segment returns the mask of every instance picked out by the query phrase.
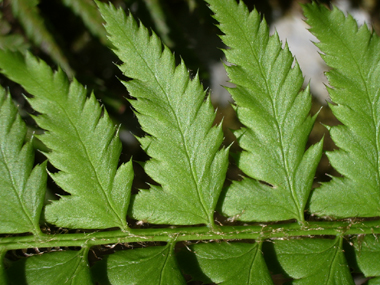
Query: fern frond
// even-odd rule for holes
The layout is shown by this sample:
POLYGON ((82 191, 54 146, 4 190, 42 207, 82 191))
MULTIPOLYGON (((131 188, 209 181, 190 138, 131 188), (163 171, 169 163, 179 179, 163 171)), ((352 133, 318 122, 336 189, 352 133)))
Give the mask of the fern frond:
POLYGON ((0 192, 0 233, 20 233, 29 232, 37 235, 41 234, 39 222, 46 190, 46 162, 33 168, 34 158, 34 151, 31 142, 24 143, 26 132, 26 125, 22 120, 11 100, 10 96, 7 96, 4 89, 0 87, 0 183, 1 187, 0 192))
POLYGON ((329 88, 330 97, 335 104, 330 106, 334 114, 344 125, 331 127, 330 132, 332 138, 339 150, 326 153, 332 165, 344 177, 335 177, 329 182, 324 184, 313 193, 310 204, 310 211, 321 216, 332 216, 341 218, 352 217, 375 217, 380 216, 380 100, 380 41, 378 36, 365 25, 358 29, 356 21, 351 16, 345 17, 343 13, 336 8, 331 11, 324 7, 314 4, 303 7, 308 23, 311 27, 310 31, 321 41, 317 45, 323 53, 322 57, 332 70, 327 73, 328 80, 333 88, 329 88))
POLYGON ((102 18, 93 0, 62 0, 63 4, 72 9, 74 13, 78 15, 83 21, 83 22, 92 34, 98 37, 103 44, 108 44, 109 42, 107 37, 106 32, 102 24, 102 18))
POLYGON ((186 274, 190 274, 194 280, 202 281, 205 284, 213 283, 226 285, 243 284, 273 284, 270 274, 264 260, 261 250, 261 243, 216 243, 198 244, 190 245, 187 250, 183 250, 179 257, 179 261, 186 274))
POLYGON ((75 80, 70 84, 61 69, 54 73, 47 64, 38 60, 28 53, 25 58, 19 54, 0 50, 0 67, 3 73, 16 82, 20 83, 33 96, 29 101, 33 109, 42 114, 34 117, 38 125, 47 131, 38 138, 52 151, 45 154, 53 165, 61 171, 49 174, 59 186, 72 195, 63 197, 58 201, 54 201, 45 208, 45 216, 48 221, 60 227, 77 228, 93 228, 97 229, 119 227, 125 231, 127 227, 126 218, 133 175, 132 163, 123 164, 118 170, 117 165, 121 150, 121 145, 116 128, 110 119, 106 111, 102 109, 93 94, 87 100, 86 95, 86 89, 75 80))
POLYGON ((311 189, 316 168, 321 156, 323 140, 311 147, 305 152, 306 143, 316 117, 310 117, 311 98, 308 88, 302 92, 303 77, 298 65, 288 49, 287 44, 283 50, 277 34, 270 37, 266 22, 261 20, 256 9, 250 13, 242 1, 238 4, 234 1, 224 0, 207 0, 217 19, 220 23, 219 27, 224 34, 221 38, 230 49, 224 51, 228 61, 234 65, 225 67, 232 83, 236 84, 236 88, 229 88, 230 92, 237 105, 237 116, 246 127, 234 132, 243 151, 237 158, 238 167, 248 176, 241 182, 234 181, 227 191, 222 207, 223 214, 245 221, 270 221, 294 219, 304 222, 304 211, 311 189))
POLYGON ((89 249, 90 248, 86 247, 78 251, 66 251, 45 253, 41 255, 36 255, 22 259, 16 262, 7 270, 7 274, 12 282, 12 284, 27 284, 31 285, 48 284, 80 284, 89 285, 93 284, 88 263, 87 256, 89 249), (23 271, 23 275, 19 273, 23 271))
POLYGON ((108 256, 96 264, 92 269, 95 280, 101 284, 118 284, 122 285, 145 284, 163 284, 184 285, 186 283, 178 267, 174 254, 174 243, 169 243, 165 246, 159 246, 129 250, 125 251, 120 251, 108 256))
POLYGON ((344 254, 342 237, 338 237, 334 239, 300 239, 277 241, 274 244, 275 253, 282 268, 290 277, 297 279, 294 284, 348 284, 353 285, 355 284, 352 277, 344 254))
POLYGON ((72 77, 74 73, 69 64, 66 58, 52 36, 46 28, 44 24, 44 19, 40 15, 37 6, 40 0, 12 0, 10 2, 13 14, 19 20, 25 31, 28 37, 37 45, 57 63, 65 70, 69 77, 72 77))
POLYGON ((136 114, 142 127, 149 135, 139 139, 142 147, 151 158, 144 166, 145 172, 162 186, 152 186, 150 190, 142 190, 134 197, 131 214, 136 219, 151 223, 164 224, 201 224, 214 225, 213 213, 224 181, 228 163, 228 149, 219 150, 223 139, 221 126, 212 127, 215 116, 209 97, 205 99, 205 92, 199 82, 198 75, 190 81, 188 71, 182 61, 176 68, 174 57, 167 47, 162 48, 162 43, 156 35, 135 21, 132 16, 126 17, 122 10, 117 10, 113 7, 98 3, 100 10, 106 22, 106 29, 110 35, 110 40, 116 48, 115 52, 124 63, 120 68, 125 75, 134 79, 124 83, 131 94, 136 100, 129 100, 136 110, 136 114))

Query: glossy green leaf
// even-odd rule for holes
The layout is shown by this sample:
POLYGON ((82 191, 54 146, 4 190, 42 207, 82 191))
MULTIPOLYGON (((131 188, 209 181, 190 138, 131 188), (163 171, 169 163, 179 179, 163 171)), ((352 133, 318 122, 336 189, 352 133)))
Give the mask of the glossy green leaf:
POLYGON ((141 190, 134 198, 132 206, 131 215, 136 219, 151 223, 162 224, 214 224, 213 216, 216 204, 223 185, 228 163, 228 149, 219 150, 223 139, 221 126, 212 127, 215 117, 215 113, 210 101, 202 87, 197 76, 193 79, 189 79, 189 74, 183 61, 176 68, 174 56, 167 47, 162 48, 162 44, 158 37, 143 26, 135 21, 132 16, 126 17, 122 10, 117 10, 112 6, 99 3, 100 10, 107 24, 106 29, 110 35, 111 42, 116 47, 115 52, 124 63, 119 67, 125 75, 134 79, 125 83, 128 90, 136 100, 129 100, 136 110, 136 114, 143 129, 149 134, 139 140, 143 148, 151 158, 144 166, 145 172, 161 185, 153 186, 148 190, 141 190))
POLYGON ((180 284, 187 284, 179 270, 175 259, 173 250, 174 244, 169 243, 165 246, 159 246, 126 250, 117 252, 106 257, 95 265, 92 270, 95 278, 101 284, 118 284, 123 285, 146 284, 154 285, 157 284, 171 284, 175 285, 180 284))
POLYGON ((237 106, 236 110, 238 118, 245 127, 235 132, 238 142, 244 151, 237 156, 237 166, 248 176, 241 182, 233 182, 229 188, 222 206, 223 213, 236 219, 246 221, 270 221, 294 219, 304 222, 304 211, 311 189, 317 165, 321 157, 322 141, 305 151, 306 142, 315 120, 316 116, 310 117, 311 99, 309 89, 301 90, 304 79, 297 63, 286 46, 283 50, 277 34, 270 37, 268 26, 255 9, 250 13, 242 1, 218 0, 207 0, 216 20, 220 21, 219 27, 224 34, 221 38, 229 48, 224 51, 228 61, 233 66, 225 66, 232 83, 236 84, 236 88, 228 88, 237 106))
POLYGON ((350 271, 345 258, 342 246, 342 238, 338 238, 334 239, 313 239, 309 238, 301 239, 274 241, 274 246, 277 258, 280 264, 288 275, 296 280, 292 284, 347 284, 354 284, 350 271))
POLYGON ((99 229, 104 228, 119 227, 123 230, 127 229, 126 215, 129 203, 131 186, 133 177, 132 163, 123 164, 117 169, 118 162, 121 150, 121 144, 118 136, 117 127, 113 125, 106 111, 102 109, 93 94, 87 99, 86 94, 86 89, 76 81, 69 83, 64 73, 59 69, 55 74, 43 61, 39 61, 29 54, 25 57, 11 52, 0 51, 0 68, 8 77, 22 85, 33 97, 29 99, 33 109, 42 114, 34 117, 38 125, 47 131, 38 138, 52 151, 45 154, 49 160, 60 172, 49 174, 60 187, 71 195, 61 197, 59 201, 54 201, 45 208, 45 216, 47 221, 60 227, 77 228, 92 228, 99 229))
POLYGON ((314 193, 311 200, 310 210, 314 213, 321 216, 348 217, 371 217, 380 215, 380 174, 379 167, 380 143, 379 139, 380 133, 380 104, 379 100, 380 80, 380 44, 379 37, 368 29, 365 25, 358 29, 356 21, 350 16, 346 17, 342 12, 335 8, 331 11, 324 7, 313 4, 304 6, 304 11, 307 18, 307 23, 312 27, 310 31, 321 41, 317 45, 325 55, 321 56, 332 70, 327 73, 328 81, 333 88, 329 88, 330 97, 335 104, 331 105, 332 113, 344 124, 332 127, 330 131, 331 137, 340 150, 326 153, 331 164, 344 177, 334 177, 329 183, 325 183, 318 189, 314 193))
POLYGON ((7 272, 8 278, 11 284, 23 285, 26 284, 30 285, 51 284, 89 285, 93 284, 87 259, 88 248, 84 248, 79 251, 69 251, 45 253, 41 255, 37 255, 23 259, 14 263, 7 272))
POLYGON ((356 260, 359 268, 364 275, 368 277, 380 276, 380 243, 377 236, 371 235, 367 235, 365 236, 360 236, 354 240, 354 245, 356 256, 356 260))
POLYGON ((224 243, 218 243, 196 244, 188 246, 179 257, 180 266, 184 269, 185 273, 190 274, 194 280, 198 280, 204 282, 205 284, 214 283, 226 285, 241 284, 273 284, 272 280, 262 255, 260 243, 224 243))
POLYGON ((24 144, 24 140, 26 135, 26 127, 12 101, 10 96, 7 96, 4 89, 0 87, 0 192, 0 233, 17 233, 30 232, 36 234, 41 234, 39 222, 46 190, 46 183, 47 175, 45 170, 46 162, 33 168, 34 158, 34 150, 30 141, 24 144))

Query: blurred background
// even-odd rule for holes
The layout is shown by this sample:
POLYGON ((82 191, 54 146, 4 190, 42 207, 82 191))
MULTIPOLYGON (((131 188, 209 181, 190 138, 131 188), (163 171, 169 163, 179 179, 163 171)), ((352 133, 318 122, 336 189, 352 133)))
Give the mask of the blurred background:
MULTIPOLYGON (((121 124, 120 137, 124 146, 121 162, 129 160, 133 156, 134 161, 144 161, 149 159, 140 148, 134 136, 144 136, 127 100, 129 94, 117 78, 125 79, 116 66, 120 62, 110 49, 101 18, 92 0, 2 0, 0 4, 0 47, 24 53, 28 50, 45 60, 54 68, 61 66, 70 78, 74 76, 88 88, 88 92, 94 92, 100 103, 104 105, 117 126, 121 124)), ((203 85, 211 91, 212 102, 217 110, 217 121, 223 120, 226 146, 235 140, 230 129, 238 129, 240 125, 230 104, 232 100, 223 86, 230 86, 223 65, 223 44, 217 35, 220 33, 206 4, 201 0, 112 0, 113 4, 129 11, 146 26, 151 28, 175 54, 177 59, 183 58, 191 74, 199 73, 203 85)), ((303 20, 300 4, 309 1, 275 0, 245 0, 246 5, 251 9, 256 8, 265 18, 273 34, 276 30, 281 39, 288 42, 290 49, 299 62, 304 74, 306 84, 310 82, 313 99, 313 114, 322 108, 310 138, 309 145, 318 141, 325 135, 325 150, 332 150, 336 147, 330 140, 326 129, 322 124, 335 125, 340 123, 333 117, 327 104, 329 100, 325 85, 327 84, 324 73, 327 69, 312 42, 314 38, 307 30, 307 26, 303 20)), ((380 2, 373 0, 320 0, 326 6, 336 5, 344 11, 352 14, 360 25, 368 22, 376 32, 380 27, 380 2)), ((28 114, 33 112, 22 95, 24 91, 16 84, 1 76, 0 84, 9 88, 22 116, 29 126, 29 135, 42 133, 28 114)), ((326 173, 335 175, 325 155, 317 171, 316 182, 330 180, 326 173)), ((136 175, 134 189, 147 188, 146 181, 153 183, 136 162, 136 175)), ((239 172, 231 160, 231 168, 228 175, 230 179, 238 179, 239 172)), ((45 150, 43 145, 36 138, 34 142, 36 149, 45 150)), ((235 142, 232 148, 232 152, 240 150, 235 142)), ((37 163, 45 159, 40 153, 37 157, 37 163)), ((49 182, 49 188, 53 189, 55 185, 49 182)), ((58 188, 50 192, 60 192, 58 188)))

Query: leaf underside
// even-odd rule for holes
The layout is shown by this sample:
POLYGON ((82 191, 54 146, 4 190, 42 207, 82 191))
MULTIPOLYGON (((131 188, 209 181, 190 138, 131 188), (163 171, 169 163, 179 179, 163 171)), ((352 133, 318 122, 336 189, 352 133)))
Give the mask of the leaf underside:
POLYGON ((293 284, 355 284, 353 280, 342 249, 342 238, 337 237, 337 238, 331 240, 327 239, 307 239, 280 241, 276 241, 274 245, 276 256, 280 264, 285 272, 294 279, 293 284))
POLYGON ((354 241, 354 246, 357 263, 360 270, 364 275, 366 277, 380 276, 380 262, 373 262, 380 260, 380 244, 377 236, 373 235, 367 235, 362 238, 357 237, 354 241))
POLYGON ((214 283, 226 285, 241 284, 273 284, 271 277, 267 268, 261 252, 261 244, 257 243, 252 244, 246 243, 224 243, 219 243, 197 244, 189 246, 187 250, 183 250, 179 257, 179 262, 186 273, 191 275, 194 280, 198 280, 204 282, 205 284, 214 283))
POLYGON ((10 280, 17 284, 21 285, 26 284, 30 285, 49 284, 53 284, 88 285, 93 284, 91 281, 90 269, 87 260, 88 248, 85 248, 79 251, 69 251, 45 253, 42 255, 37 255, 24 259, 18 261, 13 264, 7 272, 10 280), (21 271, 25 274, 20 274, 21 271))
POLYGON ((92 271, 94 274, 96 280, 102 284, 118 284, 122 285, 145 284, 170 284, 177 285, 186 283, 176 263, 173 248, 174 244, 169 243, 165 246, 159 246, 144 248, 133 249, 124 251, 120 251, 108 256, 100 262, 98 262, 92 271))

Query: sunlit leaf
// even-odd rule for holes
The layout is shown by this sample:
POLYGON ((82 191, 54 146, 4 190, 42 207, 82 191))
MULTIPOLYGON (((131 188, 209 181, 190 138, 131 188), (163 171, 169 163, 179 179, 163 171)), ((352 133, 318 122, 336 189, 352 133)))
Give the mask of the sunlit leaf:
POLYGON ((143 148, 151 158, 144 166, 145 172, 161 185, 153 186, 148 190, 141 190, 134 198, 132 205, 131 215, 136 219, 151 223, 164 224, 214 224, 214 212, 224 181, 228 163, 228 150, 220 149, 223 138, 221 126, 213 126, 215 112, 208 97, 202 87, 197 76, 193 79, 189 79, 189 74, 183 61, 176 68, 174 56, 167 47, 163 47, 158 37, 143 26, 135 21, 132 16, 127 17, 121 9, 117 10, 112 6, 98 3, 102 14, 107 23, 106 29, 110 35, 111 42, 116 47, 115 52, 124 63, 119 67, 125 75, 134 79, 125 83, 128 90, 136 100, 130 100, 142 127, 148 134, 139 140, 143 148))
POLYGON ((233 65, 225 67, 232 82, 237 87, 228 89, 236 103, 237 117, 245 127, 235 132, 239 144, 244 150, 237 155, 237 165, 247 176, 241 182, 234 181, 227 191, 222 207, 223 214, 245 221, 270 221, 294 219, 304 222, 304 212, 312 185, 316 168, 321 156, 323 141, 311 147, 305 152, 306 143, 316 117, 310 117, 311 99, 308 88, 302 91, 303 77, 298 65, 286 45, 284 50, 277 34, 270 37, 268 27, 255 9, 250 13, 242 0, 238 3, 228 0, 207 0, 219 23, 219 27, 224 34, 221 38, 229 48, 224 51, 228 62, 233 65))
POLYGON ((123 231, 127 229, 126 215, 129 203, 131 186, 133 177, 132 163, 123 164, 117 169, 121 148, 121 144, 118 136, 117 127, 113 125, 106 111, 102 109, 93 94, 87 99, 86 89, 75 80, 70 84, 64 73, 59 69, 55 74, 43 61, 39 61, 28 53, 25 58, 21 55, 0 50, 0 68, 8 77, 22 85, 33 97, 28 99, 34 109, 42 114, 34 117, 38 125, 47 131, 38 138, 52 151, 45 154, 49 160, 60 172, 50 174, 56 183, 71 195, 61 197, 59 201, 54 201, 45 208, 45 216, 47 221, 61 227, 78 228, 103 228, 120 227, 123 231))

